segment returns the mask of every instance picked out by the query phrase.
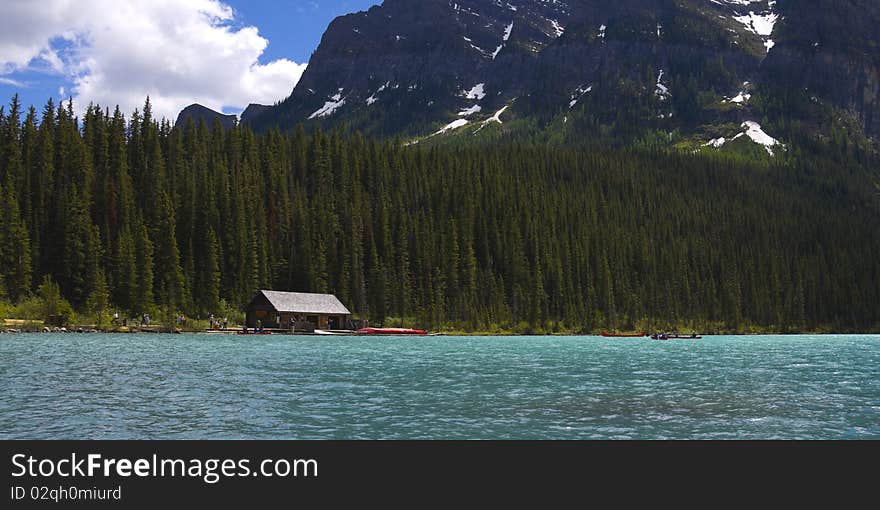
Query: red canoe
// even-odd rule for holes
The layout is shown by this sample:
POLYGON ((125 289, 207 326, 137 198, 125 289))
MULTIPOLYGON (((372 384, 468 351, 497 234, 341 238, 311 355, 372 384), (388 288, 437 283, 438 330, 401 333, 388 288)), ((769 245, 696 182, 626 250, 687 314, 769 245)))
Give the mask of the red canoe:
POLYGON ((644 333, 624 334, 619 334, 609 333, 602 331, 600 335, 604 337, 621 338, 636 338, 643 337, 647 336, 647 333, 643 332, 644 333))
POLYGON ((420 330, 401 328, 364 328, 354 332, 359 335, 427 335, 426 331, 420 330))

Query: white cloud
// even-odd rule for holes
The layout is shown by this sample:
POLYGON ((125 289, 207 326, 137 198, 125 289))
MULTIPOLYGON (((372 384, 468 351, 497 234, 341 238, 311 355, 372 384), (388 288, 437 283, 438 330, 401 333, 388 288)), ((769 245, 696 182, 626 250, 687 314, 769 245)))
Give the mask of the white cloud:
POLYGON ((26 88, 26 84, 17 80, 0 76, 0 84, 10 85, 16 87, 22 88, 26 88))
POLYGON ((271 104, 289 95, 307 65, 282 59, 263 64, 258 61, 268 44, 255 27, 233 27, 234 10, 218 0, 49 0, 6 0, 0 23, 0 75, 32 66, 39 62, 46 70, 64 74, 74 84, 70 93, 79 109, 92 102, 111 107, 117 104, 126 112, 141 107, 147 94, 151 97, 155 115, 174 119, 181 108, 195 102, 217 110, 226 107, 241 109, 251 102, 271 104))

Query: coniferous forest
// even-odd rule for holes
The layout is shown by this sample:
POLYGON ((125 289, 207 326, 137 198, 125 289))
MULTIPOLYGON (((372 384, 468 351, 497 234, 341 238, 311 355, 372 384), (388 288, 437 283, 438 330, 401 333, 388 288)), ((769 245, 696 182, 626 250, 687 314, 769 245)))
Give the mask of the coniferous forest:
POLYGON ((829 140, 804 152, 793 148, 778 158, 691 154, 649 147, 608 149, 587 143, 556 146, 519 139, 488 144, 404 145, 396 140, 373 140, 347 133, 254 131, 191 123, 176 127, 154 118, 149 103, 131 115, 92 106, 80 120, 69 103, 24 110, 16 98, 0 114, 0 301, 10 306, 56 290, 79 314, 140 313, 202 317, 244 307, 258 288, 334 293, 356 314, 378 324, 473 331, 566 332, 686 327, 731 331, 863 331, 880 329, 880 217, 875 156, 842 140, 829 140))

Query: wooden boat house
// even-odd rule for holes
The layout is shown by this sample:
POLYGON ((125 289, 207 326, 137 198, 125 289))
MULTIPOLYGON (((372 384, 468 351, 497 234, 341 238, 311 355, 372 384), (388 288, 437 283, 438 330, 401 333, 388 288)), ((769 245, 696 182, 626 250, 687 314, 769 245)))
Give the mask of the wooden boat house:
POLYGON ((251 328, 257 327, 308 332, 319 330, 336 330, 351 329, 351 312, 333 295, 259 290, 246 309, 246 325, 251 328))

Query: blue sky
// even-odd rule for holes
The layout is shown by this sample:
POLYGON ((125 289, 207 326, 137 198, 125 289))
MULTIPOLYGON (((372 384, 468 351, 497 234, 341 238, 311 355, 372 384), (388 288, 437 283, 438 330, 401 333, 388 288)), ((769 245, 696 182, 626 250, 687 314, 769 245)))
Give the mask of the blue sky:
POLYGON ((381 0, 352 0, 338 1, 316 0, 230 0, 226 2, 236 10, 238 20, 244 24, 256 26, 260 29, 260 33, 269 40, 270 44, 263 56, 268 59, 289 58, 297 62, 306 62, 319 43, 325 29, 335 17, 349 13, 368 9, 372 6, 381 3, 381 0))
POLYGON ((0 101, 5 104, 17 92, 25 105, 34 104, 39 111, 46 100, 73 97, 78 112, 91 102, 112 107, 118 104, 127 115, 142 102, 149 94, 157 114, 172 118, 184 106, 196 102, 231 113, 240 112, 249 102, 270 103, 284 99, 292 90, 328 24, 337 16, 367 9, 381 0, 163 0, 162 5, 152 0, 40 0, 6 0, 5 15, 0 20, 0 101))

